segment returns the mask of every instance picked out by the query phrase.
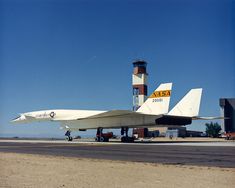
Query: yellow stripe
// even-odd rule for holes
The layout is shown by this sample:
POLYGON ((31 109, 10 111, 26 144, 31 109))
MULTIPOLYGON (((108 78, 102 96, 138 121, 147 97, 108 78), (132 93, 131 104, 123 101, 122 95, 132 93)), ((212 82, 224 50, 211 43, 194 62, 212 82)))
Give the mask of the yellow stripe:
POLYGON ((156 98, 165 97, 169 97, 171 94, 171 90, 164 90, 160 91, 155 91, 155 92, 151 94, 149 98, 156 98))

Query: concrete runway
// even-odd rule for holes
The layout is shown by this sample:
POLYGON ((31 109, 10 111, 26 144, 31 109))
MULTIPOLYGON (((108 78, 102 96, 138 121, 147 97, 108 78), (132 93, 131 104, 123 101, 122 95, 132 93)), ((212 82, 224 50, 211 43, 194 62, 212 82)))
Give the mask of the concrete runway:
POLYGON ((235 168, 235 142, 211 143, 136 143, 132 144, 116 143, 76 142, 54 141, 32 141, 28 140, 24 141, 20 140, 0 140, 0 152, 22 153, 46 155, 58 156, 99 159, 116 160, 124 161, 143 162, 186 165, 207 166, 235 168))

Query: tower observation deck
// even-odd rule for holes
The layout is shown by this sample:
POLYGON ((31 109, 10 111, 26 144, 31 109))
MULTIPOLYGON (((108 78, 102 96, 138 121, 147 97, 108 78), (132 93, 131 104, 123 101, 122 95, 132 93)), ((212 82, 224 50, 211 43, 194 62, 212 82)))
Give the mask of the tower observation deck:
POLYGON ((133 111, 137 111, 140 106, 144 103, 147 98, 147 89, 148 75, 146 71, 147 64, 145 61, 141 60, 136 60, 138 61, 133 62, 133 68, 134 66, 132 77, 133 96, 133 111))

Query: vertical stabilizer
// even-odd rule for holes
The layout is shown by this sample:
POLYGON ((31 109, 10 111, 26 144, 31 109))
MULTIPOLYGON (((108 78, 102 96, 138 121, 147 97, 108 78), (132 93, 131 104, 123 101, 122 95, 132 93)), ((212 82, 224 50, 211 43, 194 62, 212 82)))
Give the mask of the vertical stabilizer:
POLYGON ((182 116, 193 117, 198 116, 199 112, 201 98, 202 92, 202 88, 197 88, 199 89, 191 89, 176 105, 168 114, 169 115, 178 116, 182 116))
POLYGON ((165 84, 161 84, 149 97, 145 102, 137 111, 138 112, 146 114, 149 114, 156 115, 168 113, 170 100, 171 94, 172 83, 163 83, 165 84))

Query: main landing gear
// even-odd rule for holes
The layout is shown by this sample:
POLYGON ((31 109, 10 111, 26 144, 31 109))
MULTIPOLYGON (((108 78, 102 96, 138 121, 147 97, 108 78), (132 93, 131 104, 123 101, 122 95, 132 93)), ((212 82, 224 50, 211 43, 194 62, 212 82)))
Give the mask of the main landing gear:
POLYGON ((67 139, 68 141, 72 141, 73 139, 71 135, 71 131, 69 129, 65 134, 66 137, 67 135, 67 139))
POLYGON ((128 136, 128 132, 129 128, 127 127, 122 127, 121 130, 121 135, 125 135, 121 138, 121 142, 125 142, 126 143, 130 142, 134 142, 134 137, 130 137, 128 136))
POLYGON ((98 142, 109 142, 109 139, 113 137, 113 133, 111 132, 103 133, 103 128, 97 128, 96 139, 94 139, 98 142))
POLYGON ((95 140, 98 142, 104 142, 104 138, 102 134, 104 133, 102 133, 103 129, 104 128, 97 128, 97 131, 95 140))

